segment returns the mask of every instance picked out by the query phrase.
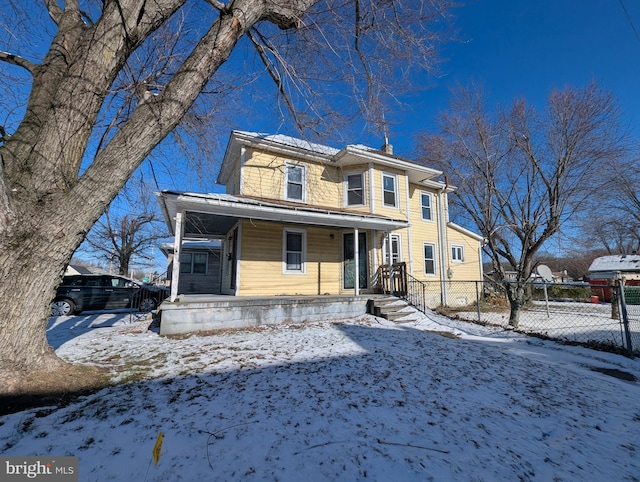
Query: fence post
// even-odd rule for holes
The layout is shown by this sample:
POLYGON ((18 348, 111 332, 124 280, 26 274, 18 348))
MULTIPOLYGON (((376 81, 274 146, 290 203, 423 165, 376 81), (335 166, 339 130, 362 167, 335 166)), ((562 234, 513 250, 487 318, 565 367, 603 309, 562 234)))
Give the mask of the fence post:
POLYGON ((478 321, 480 324, 481 320, 481 315, 480 300, 479 289, 478 285, 479 281, 475 281, 476 301, 477 311, 478 321))
POLYGON ((629 322, 624 291, 624 287, 623 280, 619 278, 617 281, 618 287, 618 296, 617 296, 623 323, 627 347, 628 353, 630 357, 633 357, 633 350, 630 333, 629 322))

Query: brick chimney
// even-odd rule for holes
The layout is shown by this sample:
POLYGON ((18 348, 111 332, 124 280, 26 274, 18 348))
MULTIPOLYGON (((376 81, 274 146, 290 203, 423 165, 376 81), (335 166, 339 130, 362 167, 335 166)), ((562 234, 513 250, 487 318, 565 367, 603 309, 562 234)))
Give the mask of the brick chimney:
POLYGON ((388 138, 385 134, 384 139, 384 143, 380 150, 385 153, 391 155, 393 154, 393 146, 389 143, 388 138))

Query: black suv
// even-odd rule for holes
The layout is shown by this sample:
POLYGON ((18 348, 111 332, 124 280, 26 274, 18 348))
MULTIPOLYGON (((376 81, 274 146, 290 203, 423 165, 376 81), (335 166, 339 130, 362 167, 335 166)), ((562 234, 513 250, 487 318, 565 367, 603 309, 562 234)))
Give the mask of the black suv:
POLYGON ((107 310, 125 308, 136 308, 142 311, 150 311, 156 308, 169 294, 169 289, 141 283, 131 279, 115 275, 72 275, 63 277, 62 284, 58 287, 55 299, 52 304, 52 316, 68 315, 90 310, 107 310))

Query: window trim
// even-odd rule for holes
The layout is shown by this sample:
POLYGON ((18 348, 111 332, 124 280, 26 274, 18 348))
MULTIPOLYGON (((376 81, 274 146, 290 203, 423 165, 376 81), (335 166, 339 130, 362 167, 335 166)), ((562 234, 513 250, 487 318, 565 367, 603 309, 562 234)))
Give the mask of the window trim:
POLYGON ((382 172, 382 176, 381 180, 382 180, 381 186, 382 190, 382 202, 384 207, 388 208, 392 208, 399 209, 399 194, 398 175, 394 173, 382 172), (394 204, 392 205, 387 203, 385 199, 385 192, 392 192, 385 190, 384 182, 385 177, 392 178, 394 183, 394 192, 393 190, 394 198, 394 204))
POLYGON ((421 219, 425 221, 434 222, 433 215, 433 194, 429 192, 425 191, 420 191, 420 201, 421 219), (425 219, 424 212, 425 206, 423 203, 423 196, 427 196, 429 200, 429 204, 428 208, 429 208, 430 217, 425 219))
MULTIPOLYGON (((284 199, 288 201, 299 202, 306 203, 306 198, 307 172, 307 166, 303 164, 295 163, 285 163, 284 188, 284 199), (297 168, 301 170, 301 179, 300 183, 301 187, 301 199, 289 197, 289 192, 288 188, 289 184, 289 168, 297 168)), ((292 182, 292 184, 297 184, 297 182, 292 182)))
POLYGON ((451 247, 451 261, 454 263, 463 263, 464 261, 464 245, 452 244, 451 247), (454 253, 458 250, 460 255, 459 259, 454 253))
POLYGON ((344 207, 359 207, 367 205, 366 186, 366 180, 364 171, 349 171, 344 173, 343 177, 344 185, 344 207), (362 203, 356 204, 349 204, 349 192, 354 190, 349 188, 349 177, 359 175, 361 179, 362 184, 360 189, 362 193, 362 203))
POLYGON ((303 229, 289 228, 283 228, 282 247, 282 273, 289 275, 302 275, 306 274, 307 246, 307 231, 303 229), (287 236, 289 233, 296 234, 300 234, 302 238, 301 240, 302 244, 301 259, 301 269, 288 269, 287 264, 287 255, 289 252, 287 249, 287 236))
POLYGON ((423 242, 423 267, 424 265, 423 271, 426 276, 437 276, 438 269, 437 264, 437 252, 435 243, 423 242), (433 257, 431 260, 433 263, 433 273, 427 272, 427 262, 426 264, 427 259, 425 255, 425 246, 432 246, 432 251, 433 257))

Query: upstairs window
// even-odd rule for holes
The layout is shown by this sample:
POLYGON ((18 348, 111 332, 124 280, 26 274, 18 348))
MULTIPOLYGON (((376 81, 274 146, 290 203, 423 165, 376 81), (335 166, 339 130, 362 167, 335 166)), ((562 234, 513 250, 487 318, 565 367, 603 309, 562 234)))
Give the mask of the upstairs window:
POLYGON ((304 201, 304 194, 305 170, 303 166, 295 165, 285 165, 285 196, 287 200, 304 201))
POLYGON ((422 192, 421 195, 421 205, 422 219, 428 221, 433 221, 432 214, 432 195, 428 193, 422 192))
POLYGON ((348 174, 346 177, 346 197, 348 206, 364 205, 364 184, 363 173, 359 173, 355 174, 348 174))
POLYGON ((397 202, 397 176, 390 174, 383 174, 382 180, 383 182, 383 202, 384 206, 389 207, 398 207, 397 202))
POLYGON ((464 250, 463 246, 456 245, 452 245, 451 250, 451 258, 453 262, 463 262, 464 260, 464 250))

